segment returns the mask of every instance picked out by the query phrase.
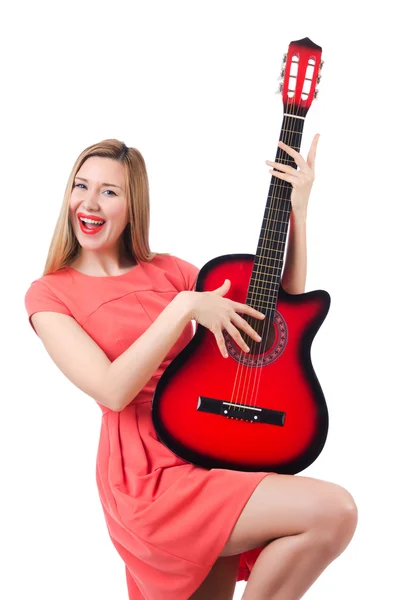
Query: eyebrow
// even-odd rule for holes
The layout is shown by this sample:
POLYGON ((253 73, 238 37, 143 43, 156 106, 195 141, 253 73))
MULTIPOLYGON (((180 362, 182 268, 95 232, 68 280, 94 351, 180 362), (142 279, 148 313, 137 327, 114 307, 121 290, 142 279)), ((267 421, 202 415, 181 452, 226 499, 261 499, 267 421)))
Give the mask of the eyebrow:
MULTIPOLYGON (((116 187, 120 189, 123 189, 119 186, 114 184, 108 183, 103 182, 102 185, 110 187, 116 187)), ((77 176, 76 175, 75 179, 78 179, 83 181, 87 183, 88 183, 88 180, 84 178, 77 176)))

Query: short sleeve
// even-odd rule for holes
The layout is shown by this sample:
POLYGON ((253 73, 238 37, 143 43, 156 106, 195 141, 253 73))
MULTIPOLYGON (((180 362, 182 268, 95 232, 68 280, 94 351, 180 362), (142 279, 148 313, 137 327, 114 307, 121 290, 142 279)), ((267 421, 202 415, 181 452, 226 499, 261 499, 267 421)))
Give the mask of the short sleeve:
POLYGON ((174 256, 178 268, 181 273, 184 280, 185 286, 184 290, 189 290, 194 291, 198 274, 200 269, 192 264, 184 260, 174 256))
POLYGON ((36 334, 37 333, 31 320, 32 315, 37 312, 45 311, 62 313, 71 316, 73 316, 68 308, 54 293, 46 284, 39 280, 35 280, 30 286, 25 296, 25 305, 28 315, 29 321, 36 334))

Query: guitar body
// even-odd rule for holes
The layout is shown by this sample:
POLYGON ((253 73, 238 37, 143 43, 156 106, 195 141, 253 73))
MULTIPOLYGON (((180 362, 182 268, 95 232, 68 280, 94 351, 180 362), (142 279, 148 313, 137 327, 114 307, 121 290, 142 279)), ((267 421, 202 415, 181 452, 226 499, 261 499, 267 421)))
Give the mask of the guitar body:
MULTIPOLYGON (((157 386, 153 401, 152 414, 155 427, 160 438, 174 453, 195 464, 208 468, 225 468, 248 471, 262 471, 294 474, 304 469, 316 459, 325 444, 328 428, 328 413, 325 399, 311 362, 310 351, 312 340, 326 316, 330 305, 330 297, 326 291, 315 291, 298 295, 289 295, 280 286, 275 314, 268 333, 269 347, 264 349, 262 344, 245 337, 251 351, 245 354, 225 332, 229 358, 222 357, 213 333, 199 324, 193 339, 165 370, 157 386), (254 420, 261 408, 264 413, 264 422, 254 420)), ((254 261, 254 255, 224 255, 208 262, 200 271, 195 291, 211 291, 221 286, 226 278, 233 284, 225 297, 245 304, 254 261)), ((264 333, 255 325, 259 334, 264 333)), ((252 319, 262 326, 260 321, 252 319)))

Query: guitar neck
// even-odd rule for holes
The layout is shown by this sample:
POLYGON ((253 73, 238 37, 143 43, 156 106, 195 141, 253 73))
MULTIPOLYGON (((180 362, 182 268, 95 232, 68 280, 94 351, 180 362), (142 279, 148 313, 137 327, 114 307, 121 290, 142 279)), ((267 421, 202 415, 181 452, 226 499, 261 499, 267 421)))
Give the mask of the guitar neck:
MULTIPOLYGON (((291 207, 290 199, 292 188, 291 184, 276 177, 272 176, 256 253, 247 296, 246 303, 264 313, 272 319, 274 315, 278 297, 286 244, 291 207)), ((305 117, 317 92, 315 88, 320 79, 322 49, 307 37, 290 43, 288 52, 285 56, 281 75, 284 80, 279 89, 282 91, 284 112, 280 140, 297 151, 300 151, 304 122, 305 117)), ((297 168, 296 164, 292 157, 283 150, 278 148, 275 161, 297 168)))
MULTIPOLYGON (((272 176, 256 253, 246 301, 251 306, 271 317, 273 317, 277 301, 285 252, 291 206, 290 198, 292 189, 291 184, 272 176)), ((300 151, 304 122, 304 117, 288 113, 288 106, 283 118, 280 140, 297 151, 300 151)), ((275 161, 297 168, 294 159, 282 149, 278 147, 275 161)))

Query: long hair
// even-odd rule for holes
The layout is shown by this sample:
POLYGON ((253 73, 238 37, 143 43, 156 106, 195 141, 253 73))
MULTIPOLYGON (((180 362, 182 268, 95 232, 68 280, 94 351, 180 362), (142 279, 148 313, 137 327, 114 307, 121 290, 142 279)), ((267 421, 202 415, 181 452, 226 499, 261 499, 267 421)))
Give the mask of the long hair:
POLYGON ((129 216, 129 222, 122 234, 122 241, 128 256, 132 259, 144 262, 150 262, 157 253, 151 252, 149 245, 149 224, 150 220, 149 187, 146 166, 142 154, 135 148, 128 148, 124 143, 114 139, 107 139, 85 149, 76 160, 68 179, 61 209, 55 228, 46 261, 43 275, 52 273, 66 266, 79 254, 81 247, 75 235, 69 216, 69 204, 76 174, 87 159, 94 156, 110 158, 119 161, 125 165, 126 187, 126 194, 129 216))

